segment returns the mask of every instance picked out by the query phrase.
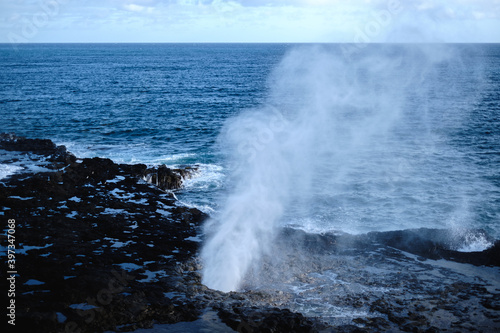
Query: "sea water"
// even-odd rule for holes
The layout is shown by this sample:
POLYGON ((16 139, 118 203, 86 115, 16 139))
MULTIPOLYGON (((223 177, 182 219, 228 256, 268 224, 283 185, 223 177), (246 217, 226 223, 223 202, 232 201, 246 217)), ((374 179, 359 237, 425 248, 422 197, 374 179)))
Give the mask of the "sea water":
MULTIPOLYGON (((500 239, 500 44, 445 45, 369 45, 347 53, 345 45, 241 44, 25 44, 15 48, 3 43, 0 47, 0 132, 11 132, 32 138, 47 138, 64 145, 79 157, 106 157, 122 163, 165 164, 169 166, 197 164, 201 170, 177 195, 184 204, 200 208, 213 216, 206 229, 213 237, 232 238, 236 235, 258 239, 255 251, 271 237, 274 228, 286 225, 312 232, 341 232, 358 233, 426 227, 460 230, 482 229, 493 238, 500 239), (235 223, 238 234, 226 223, 235 223), (248 226, 245 232, 238 225, 248 226)), ((472 235, 463 250, 483 250, 489 243, 472 235)), ((0 169, 6 175, 18 169, 2 165, 0 169)), ((233 246, 222 241, 216 247, 233 246)))

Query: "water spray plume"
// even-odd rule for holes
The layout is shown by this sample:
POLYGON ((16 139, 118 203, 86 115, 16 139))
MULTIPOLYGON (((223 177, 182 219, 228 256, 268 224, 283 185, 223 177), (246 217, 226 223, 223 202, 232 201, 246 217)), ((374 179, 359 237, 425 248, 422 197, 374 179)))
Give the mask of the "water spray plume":
MULTIPOLYGON (((221 140, 229 150, 232 174, 229 178, 231 188, 220 212, 206 224, 207 240, 201 254, 204 263, 203 281, 208 287, 224 291, 239 290, 249 271, 269 249, 277 230, 289 216, 310 216, 317 196, 341 185, 343 176, 365 163, 363 159, 375 152, 390 156, 391 139, 389 132, 401 116, 403 103, 409 89, 418 89, 418 83, 424 76, 430 62, 436 62, 420 48, 380 46, 372 48, 370 53, 360 52, 349 58, 337 46, 308 46, 291 49, 269 78, 271 89, 268 104, 257 109, 247 110, 228 122, 222 134, 221 140)), ((437 61, 447 58, 440 55, 437 61)))

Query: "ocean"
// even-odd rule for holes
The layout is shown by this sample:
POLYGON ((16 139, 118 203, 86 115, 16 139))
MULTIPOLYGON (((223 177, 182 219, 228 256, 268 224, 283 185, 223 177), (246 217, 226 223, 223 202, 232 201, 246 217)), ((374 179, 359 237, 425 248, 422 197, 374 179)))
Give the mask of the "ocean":
POLYGON ((226 119, 247 108, 255 107, 266 100, 266 77, 287 50, 288 45, 170 44, 39 44, 21 45, 17 52, 8 44, 0 45, 0 56, 2 65, 0 94, 1 132, 11 132, 34 138, 51 138, 58 144, 62 144, 79 157, 107 157, 117 162, 176 165, 181 164, 200 164, 204 174, 187 187, 197 199, 189 202, 203 206, 210 211, 213 198, 205 199, 205 195, 221 187, 223 177, 221 152, 216 148, 217 136, 226 119), (196 196, 198 189, 202 194, 196 196))
MULTIPOLYGON (((15 49, 3 43, 0 47, 0 132, 11 132, 31 138, 47 138, 65 146, 78 157, 105 157, 121 163, 165 164, 169 166, 198 165, 200 172, 175 194, 183 204, 199 208, 213 217, 207 227, 212 234, 223 234, 231 238, 256 238, 258 247, 272 240, 272 228, 284 225, 314 233, 326 232, 359 234, 375 231, 401 230, 424 227, 450 229, 468 233, 468 242, 455 246, 464 251, 479 251, 488 247, 493 239, 500 239, 500 44, 361 45, 335 44, 316 45, 284 44, 24 44, 15 49), (490 238, 484 238, 476 229, 484 230, 490 238)), ((210 243, 204 257, 211 256, 210 248, 230 248, 236 245, 210 243)))

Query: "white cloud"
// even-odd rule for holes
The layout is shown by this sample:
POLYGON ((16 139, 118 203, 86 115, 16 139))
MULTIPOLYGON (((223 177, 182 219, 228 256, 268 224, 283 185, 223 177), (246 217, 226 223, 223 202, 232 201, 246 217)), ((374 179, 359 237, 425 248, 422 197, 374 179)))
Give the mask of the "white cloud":
POLYGON ((360 31, 371 31, 370 41, 404 41, 434 39, 446 41, 462 41, 487 40, 500 42, 499 34, 485 33, 493 28, 500 32, 500 0, 352 0, 348 1, 334 0, 90 0, 86 1, 66 0, 42 0, 38 1, 0 1, 0 41, 8 41, 7 35, 14 33, 22 36, 27 24, 33 24, 35 15, 44 14, 42 4, 59 3, 57 15, 50 15, 49 20, 38 27, 38 33, 26 39, 33 42, 54 41, 128 41, 132 42, 143 41, 171 42, 186 41, 222 42, 226 41, 255 42, 259 41, 308 42, 352 42, 360 31), (397 3, 403 10, 388 17, 385 13, 397 3), (469 29, 464 32, 464 25, 469 29))
POLYGON ((153 12, 153 8, 151 7, 147 7, 135 4, 126 4, 122 7, 126 10, 133 12, 141 13, 144 12, 152 13, 153 12))

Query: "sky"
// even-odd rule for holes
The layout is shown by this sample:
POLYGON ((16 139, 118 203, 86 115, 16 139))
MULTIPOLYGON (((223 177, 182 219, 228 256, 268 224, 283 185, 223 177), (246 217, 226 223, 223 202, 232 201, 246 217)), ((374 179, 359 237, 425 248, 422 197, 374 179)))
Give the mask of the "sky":
POLYGON ((286 42, 320 43, 419 42, 500 42, 500 0, 276 0, 49 0, 0 0, 0 43, 52 42, 286 42))

